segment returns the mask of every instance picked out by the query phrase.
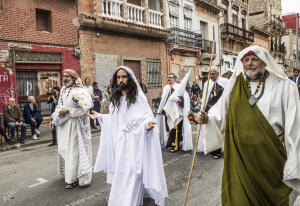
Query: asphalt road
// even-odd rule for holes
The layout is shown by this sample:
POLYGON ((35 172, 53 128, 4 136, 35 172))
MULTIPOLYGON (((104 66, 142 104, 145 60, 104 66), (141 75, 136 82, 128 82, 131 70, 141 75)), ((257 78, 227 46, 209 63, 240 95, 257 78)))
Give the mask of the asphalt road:
MULTIPOLYGON (((0 153, 0 205, 17 205, 28 206, 53 205, 57 206, 62 205, 85 205, 92 206, 94 205, 103 206, 107 205, 110 189, 110 185, 106 184, 106 175, 103 173, 94 173, 92 185, 86 188, 77 187, 72 190, 65 190, 64 177, 57 174, 57 147, 49 147, 45 144, 23 149, 9 151, 0 153)), ((220 205, 220 196, 221 176, 223 164, 223 159, 219 160, 214 160, 209 156, 199 155, 198 153, 188 200, 187 206, 213 206, 220 205)), ((189 172, 192 159, 192 152, 183 152, 171 153, 163 149, 163 153, 164 165, 168 188, 169 196, 166 202, 167 206, 178 206, 182 205, 189 172)), ((92 135, 93 153, 93 159, 95 160, 99 144, 99 132, 92 135)), ((151 201, 145 200, 145 206, 155 205, 151 201)))

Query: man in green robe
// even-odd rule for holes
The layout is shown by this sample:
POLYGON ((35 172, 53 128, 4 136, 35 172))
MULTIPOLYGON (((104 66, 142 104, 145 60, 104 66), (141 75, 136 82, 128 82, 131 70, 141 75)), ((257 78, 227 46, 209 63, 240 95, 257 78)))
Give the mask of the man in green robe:
POLYGON ((204 136, 203 141, 205 153, 224 147, 224 166, 222 182, 222 206, 285 206, 292 205, 296 195, 300 191, 300 103, 296 85, 291 82, 267 50, 258 46, 252 46, 244 50, 239 54, 237 64, 234 72, 218 102, 208 113, 201 111, 198 115, 200 123, 204 124, 204 136))

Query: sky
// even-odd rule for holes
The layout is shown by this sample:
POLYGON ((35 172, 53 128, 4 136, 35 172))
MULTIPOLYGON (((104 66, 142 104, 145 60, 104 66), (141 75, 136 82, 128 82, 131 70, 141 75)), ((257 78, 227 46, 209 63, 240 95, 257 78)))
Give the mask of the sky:
POLYGON ((300 13, 300 0, 281 0, 282 6, 282 13, 283 15, 289 13, 293 12, 298 13, 300 13))

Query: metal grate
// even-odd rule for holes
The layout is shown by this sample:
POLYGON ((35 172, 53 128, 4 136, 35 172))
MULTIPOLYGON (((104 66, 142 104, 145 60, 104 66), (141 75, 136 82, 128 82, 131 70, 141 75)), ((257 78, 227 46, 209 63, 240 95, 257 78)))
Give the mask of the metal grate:
POLYGON ((148 88, 158 88, 162 86, 161 66, 161 60, 159 59, 152 59, 148 58, 147 61, 147 84, 148 88))

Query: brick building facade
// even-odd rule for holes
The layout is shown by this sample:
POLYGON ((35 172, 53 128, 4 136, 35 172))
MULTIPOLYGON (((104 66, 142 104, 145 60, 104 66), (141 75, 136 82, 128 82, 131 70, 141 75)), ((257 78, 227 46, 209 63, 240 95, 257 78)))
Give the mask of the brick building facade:
POLYGON ((148 91, 147 95, 149 102, 158 96, 163 84, 166 84, 167 66, 167 59, 165 41, 169 34, 165 25, 165 4, 163 0, 147 1, 149 0, 98 0, 94 1, 78 0, 80 31, 81 69, 82 79, 88 77, 93 81, 98 81, 101 90, 106 90, 112 75, 118 66, 123 65, 129 66, 134 71, 135 75, 143 81, 148 87, 148 91))
POLYGON ((77 3, 73 0, 12 0, 8 1, 4 1, 0 11, 0 73, 4 78, 0 79, 0 113, 3 107, 7 103, 7 99, 12 96, 16 97, 20 104, 26 102, 27 96, 32 95, 37 97, 39 107, 45 115, 50 114, 50 108, 46 101, 48 92, 56 85, 61 86, 61 73, 63 69, 68 68, 74 69, 80 73, 80 64, 79 59, 75 54, 74 49, 78 44, 78 28, 73 24, 74 20, 77 16, 77 3))

